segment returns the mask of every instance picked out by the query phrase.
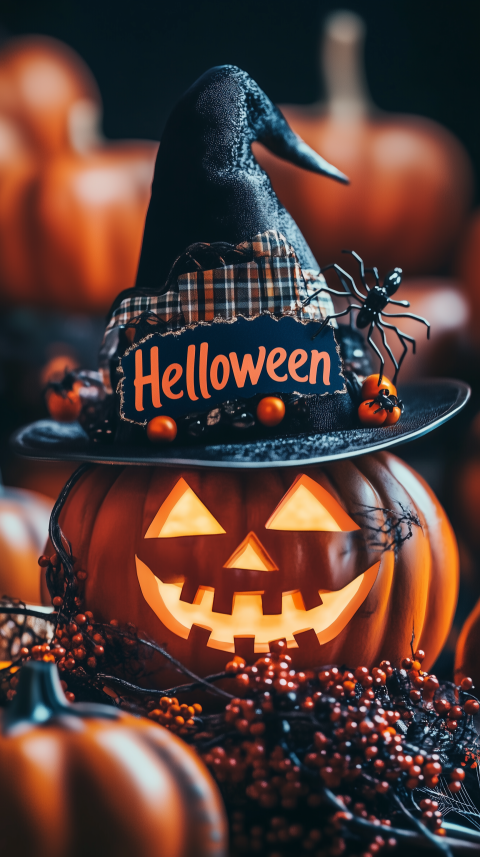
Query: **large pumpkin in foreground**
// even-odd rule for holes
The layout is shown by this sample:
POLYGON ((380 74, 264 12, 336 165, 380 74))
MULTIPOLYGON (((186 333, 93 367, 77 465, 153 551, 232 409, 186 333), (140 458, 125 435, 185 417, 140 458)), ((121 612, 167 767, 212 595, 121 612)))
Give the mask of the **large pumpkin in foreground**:
POLYGON ((215 784, 196 752, 170 732, 146 719, 123 714, 103 704, 67 704, 54 664, 29 662, 22 667, 14 701, 0 719, 0 765, 4 774, 0 780, 0 827, 2 831, 2 853, 27 857, 127 857, 225 857, 226 824, 221 799, 215 784))
MULTIPOLYGON (((252 661, 276 639, 285 638, 295 666, 305 667, 328 663, 371 664, 387 657, 395 663, 408 651, 413 630, 416 644, 427 652, 426 669, 435 660, 448 634, 457 598, 458 564, 454 534, 442 508, 422 479, 396 457, 383 453, 317 466, 259 470, 203 470, 151 467, 96 466, 84 475, 70 493, 59 522, 82 568, 86 570, 85 606, 100 620, 131 621, 193 670, 203 675, 221 670, 234 651, 252 661), (411 524, 411 537, 404 540, 410 529, 405 517, 418 518, 420 525, 411 524)), ((169 677, 156 673, 159 685, 169 677)))

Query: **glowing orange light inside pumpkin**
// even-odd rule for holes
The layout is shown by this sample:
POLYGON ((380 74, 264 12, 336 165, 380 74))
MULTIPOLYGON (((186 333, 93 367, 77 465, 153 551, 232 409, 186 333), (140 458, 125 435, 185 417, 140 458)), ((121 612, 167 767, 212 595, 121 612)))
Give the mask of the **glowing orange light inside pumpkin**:
POLYGON ((273 561, 254 532, 250 532, 237 548, 232 555, 224 565, 224 568, 234 568, 251 570, 272 571, 279 570, 273 561))
POLYGON ((282 499, 265 525, 266 529, 289 531, 352 531, 360 528, 342 508, 338 502, 319 484, 306 475, 299 475, 282 499))
MULTIPOLYGON (((380 565, 380 561, 338 591, 321 592, 322 604, 309 610, 305 609, 301 595, 298 591, 282 593, 282 613, 270 615, 263 614, 262 592, 249 592, 235 593, 232 614, 225 614, 213 612, 214 588, 200 586, 193 604, 181 600, 182 583, 164 583, 136 556, 137 576, 144 598, 165 627, 183 639, 188 639, 193 624, 211 631, 207 647, 229 652, 235 652, 235 638, 254 637, 254 649, 256 653, 268 652, 270 641, 285 637, 288 648, 298 648, 294 635, 313 628, 321 645, 335 638, 345 627, 368 595, 376 579, 380 565)), ((388 554, 388 561, 393 568, 393 554, 388 554)))
POLYGON ((191 536, 221 534, 226 533, 219 523, 189 486, 184 479, 180 478, 160 508, 145 534, 145 538, 173 538, 183 536, 191 536))

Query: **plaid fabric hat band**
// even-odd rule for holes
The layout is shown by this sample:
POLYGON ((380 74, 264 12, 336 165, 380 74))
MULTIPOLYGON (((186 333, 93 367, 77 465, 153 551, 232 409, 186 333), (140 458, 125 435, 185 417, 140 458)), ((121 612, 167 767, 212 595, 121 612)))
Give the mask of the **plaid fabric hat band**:
POLYGON ((108 323, 100 353, 100 368, 106 380, 113 343, 112 335, 116 328, 127 325, 146 312, 153 313, 166 323, 166 330, 177 330, 187 325, 203 322, 210 322, 217 318, 228 320, 238 315, 250 317, 266 312, 276 315, 294 314, 307 320, 322 319, 334 312, 330 294, 321 291, 305 308, 301 304, 325 283, 323 275, 313 271, 302 271, 293 248, 279 232, 271 230, 255 236, 250 242, 242 242, 236 249, 249 254, 252 261, 180 275, 173 287, 162 295, 130 296, 117 307, 108 323))

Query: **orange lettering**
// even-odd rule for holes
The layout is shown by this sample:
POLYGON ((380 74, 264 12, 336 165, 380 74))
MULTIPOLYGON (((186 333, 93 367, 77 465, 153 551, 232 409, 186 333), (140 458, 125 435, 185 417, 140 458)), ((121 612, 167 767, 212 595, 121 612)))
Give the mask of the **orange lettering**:
POLYGON ((230 371, 230 363, 225 355, 220 354, 216 356, 212 362, 210 369, 210 378, 212 386, 216 390, 220 390, 224 388, 228 382, 230 371), (222 368, 222 381, 218 381, 218 369, 221 364, 222 368))
POLYGON ((200 344, 199 373, 200 390, 203 398, 209 398, 211 397, 208 391, 207 382, 207 368, 208 346, 207 341, 200 344))
POLYGON ((162 390, 167 397, 173 399, 178 399, 182 397, 184 393, 183 389, 178 393, 172 392, 171 388, 180 378, 183 373, 183 367, 177 363, 173 363, 167 367, 163 374, 162 381, 162 390))
POLYGON ((192 401, 196 401, 198 398, 195 393, 194 378, 195 354, 196 346, 193 344, 188 346, 187 353, 186 382, 187 380, 187 392, 189 397, 192 401))
POLYGON ((328 352, 319 352, 313 349, 311 359, 311 365, 310 370, 309 383, 313 385, 317 384, 317 368, 320 361, 323 360, 323 385, 330 385, 330 357, 328 352))
POLYGON ((308 378, 308 375, 300 376, 297 373, 297 369, 301 367, 308 359, 308 355, 306 351, 302 349, 298 349, 293 351, 288 360, 288 369, 291 376, 295 381, 302 382, 307 382, 308 378))
POLYGON ((230 352, 229 356, 236 383, 239 388, 243 387, 245 383, 247 374, 250 376, 251 385, 257 385, 263 366, 267 349, 263 346, 259 346, 259 357, 255 366, 251 354, 245 354, 240 368, 236 352, 230 352))
POLYGON ((152 403, 154 408, 161 408, 160 394, 159 373, 158 346, 153 346, 150 350, 150 375, 143 375, 143 355, 142 351, 139 347, 135 353, 135 377, 134 381, 135 389, 135 409, 138 411, 144 411, 143 400, 143 387, 150 383, 151 387, 152 403))
POLYGON ((274 348, 268 355, 266 367, 268 375, 276 382, 282 382, 286 381, 288 377, 287 374, 282 376, 278 376, 275 371, 286 359, 287 353, 284 348, 274 348))

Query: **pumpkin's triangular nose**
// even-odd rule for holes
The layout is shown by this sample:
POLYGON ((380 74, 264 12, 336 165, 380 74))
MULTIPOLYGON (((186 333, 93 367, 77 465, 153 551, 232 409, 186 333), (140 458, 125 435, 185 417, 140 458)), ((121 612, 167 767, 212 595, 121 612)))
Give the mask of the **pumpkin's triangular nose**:
POLYGON ((249 570, 272 571, 279 570, 254 532, 250 532, 233 553, 229 559, 224 565, 224 568, 235 568, 249 570))

